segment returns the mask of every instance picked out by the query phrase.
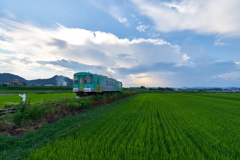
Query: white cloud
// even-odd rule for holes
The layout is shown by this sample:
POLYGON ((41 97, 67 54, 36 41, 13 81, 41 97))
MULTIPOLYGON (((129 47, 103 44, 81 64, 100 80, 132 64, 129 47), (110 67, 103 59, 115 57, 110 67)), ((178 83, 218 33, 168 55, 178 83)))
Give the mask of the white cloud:
POLYGON ((145 28, 146 29, 150 26, 148 25, 141 25, 137 27, 137 30, 141 32, 145 32, 145 28))
POLYGON ((148 33, 148 36, 153 37, 157 37, 161 34, 152 33, 148 33))
POLYGON ((166 32, 174 31, 191 30, 195 31, 202 34, 219 34, 231 36, 239 36, 240 32, 239 27, 240 29, 240 1, 238 0, 184 0, 178 1, 164 2, 152 0, 131 0, 136 6, 136 7, 141 14, 149 17, 154 21, 156 30, 166 32))
POLYGON ((131 74, 126 77, 129 82, 130 86, 147 86, 151 87, 162 86, 171 86, 171 82, 165 78, 168 77, 166 76, 173 75, 173 73, 167 72, 147 72, 149 73, 132 74, 131 74), (136 80, 137 78, 137 82, 136 80))
POLYGON ((111 0, 106 3, 106 1, 104 0, 89 0, 88 2, 92 5, 103 10, 108 13, 113 17, 118 20, 122 18, 123 17, 125 17, 125 15, 124 11, 123 11, 121 6, 114 0, 111 0))
POLYGON ((55 28, 41 28, 28 23, 24 23, 5 19, 0 19, 0 49, 4 50, 12 53, 0 53, 1 58, 0 61, 1 72, 10 72, 24 77, 28 79, 37 78, 48 78, 56 74, 65 75, 71 77, 74 71, 81 71, 81 68, 74 70, 70 67, 65 67, 60 65, 39 63, 39 61, 46 62, 55 62, 62 59, 77 62, 86 65, 106 67, 106 70, 100 69, 90 70, 91 72, 105 74, 103 73, 108 72, 118 79, 123 79, 126 87, 130 84, 128 80, 118 75, 114 68, 129 68, 140 65, 147 65, 160 62, 168 63, 172 63, 180 65, 187 63, 187 55, 180 52, 180 47, 176 45, 173 45, 161 39, 144 39, 142 38, 130 40, 126 38, 122 40, 113 34, 99 31, 93 31, 76 28, 70 28, 60 25, 55 28))
POLYGON ((15 14, 14 14, 8 10, 6 10, 6 9, 1 12, 3 13, 9 18, 16 19, 16 18, 15 14))
POLYGON ((217 38, 214 42, 214 46, 225 46, 226 44, 227 43, 220 41, 223 39, 221 37, 217 38))
POLYGON ((127 22, 127 18, 121 18, 123 19, 118 19, 120 23, 121 22, 122 23, 127 22))

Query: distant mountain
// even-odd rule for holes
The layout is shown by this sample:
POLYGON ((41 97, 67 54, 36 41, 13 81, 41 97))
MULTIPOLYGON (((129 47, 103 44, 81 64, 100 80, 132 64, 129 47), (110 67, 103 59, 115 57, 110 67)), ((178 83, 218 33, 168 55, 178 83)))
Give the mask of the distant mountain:
POLYGON ((223 89, 235 90, 240 89, 240 87, 210 87, 200 86, 197 86, 193 87, 183 87, 178 89, 220 89, 218 88, 223 89))
POLYGON ((8 82, 8 83, 15 79, 17 79, 21 81, 22 82, 28 83, 27 82, 27 80, 17 75, 12 74, 8 73, 0 73, 0 82, 8 82))
POLYGON ((31 80, 27 80, 17 75, 12 74, 8 73, 0 73, 0 82, 8 82, 8 83, 15 79, 16 79, 20 80, 21 83, 24 82, 28 85, 46 85, 63 86, 72 86, 73 84, 73 80, 67 77, 55 75, 54 77, 47 79, 39 79, 31 80))

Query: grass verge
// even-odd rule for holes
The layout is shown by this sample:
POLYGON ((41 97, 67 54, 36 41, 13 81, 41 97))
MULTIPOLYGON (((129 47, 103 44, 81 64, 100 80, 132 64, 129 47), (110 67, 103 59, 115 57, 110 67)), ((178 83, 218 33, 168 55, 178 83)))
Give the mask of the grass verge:
MULTIPOLYGON (((53 93, 49 94, 26 94, 26 101, 29 101, 30 97, 31 99, 31 103, 42 102, 46 99, 50 99, 52 100, 57 99, 63 97, 76 97, 76 94, 74 93, 53 93)), ((4 104, 7 102, 12 102, 19 103, 23 100, 22 99, 19 95, 2 95, 4 96, 0 96, 0 108, 4 108, 4 104)))

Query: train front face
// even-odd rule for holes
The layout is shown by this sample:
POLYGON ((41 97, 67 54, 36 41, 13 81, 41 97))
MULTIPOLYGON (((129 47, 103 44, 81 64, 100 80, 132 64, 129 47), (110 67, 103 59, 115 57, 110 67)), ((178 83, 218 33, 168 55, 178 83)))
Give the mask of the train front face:
POLYGON ((73 83, 73 92, 77 93, 78 94, 91 93, 95 91, 94 89, 93 76, 91 73, 83 72, 79 72, 81 73, 76 73, 74 74, 73 83))

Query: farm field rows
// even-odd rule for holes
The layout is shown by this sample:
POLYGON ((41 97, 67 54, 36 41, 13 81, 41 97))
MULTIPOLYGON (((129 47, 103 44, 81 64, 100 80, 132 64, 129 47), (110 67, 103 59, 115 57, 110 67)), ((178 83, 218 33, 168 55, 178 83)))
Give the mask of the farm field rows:
POLYGON ((229 94, 228 92, 228 94, 220 93, 207 93, 203 94, 194 94, 198 96, 203 96, 207 97, 223 99, 230 100, 235 100, 240 101, 240 94, 238 93, 233 93, 229 94))
MULTIPOLYGON (((31 103, 39 102, 43 102, 46 99, 50 99, 54 100, 62 97, 76 97, 75 93, 52 93, 48 94, 26 94, 26 101, 28 101, 31 97, 31 103)), ((3 107, 6 102, 12 102, 19 103, 23 100, 22 99, 18 94, 16 95, 0 95, 0 108, 4 108, 3 107)))
POLYGON ((200 96, 193 94, 142 94, 98 119, 80 128, 74 133, 63 139, 56 140, 56 141, 40 148, 34 151, 29 155, 28 159, 240 159, 240 154, 239 146, 240 140, 240 102, 237 100, 229 100, 226 98, 214 98, 206 96, 200 96))

